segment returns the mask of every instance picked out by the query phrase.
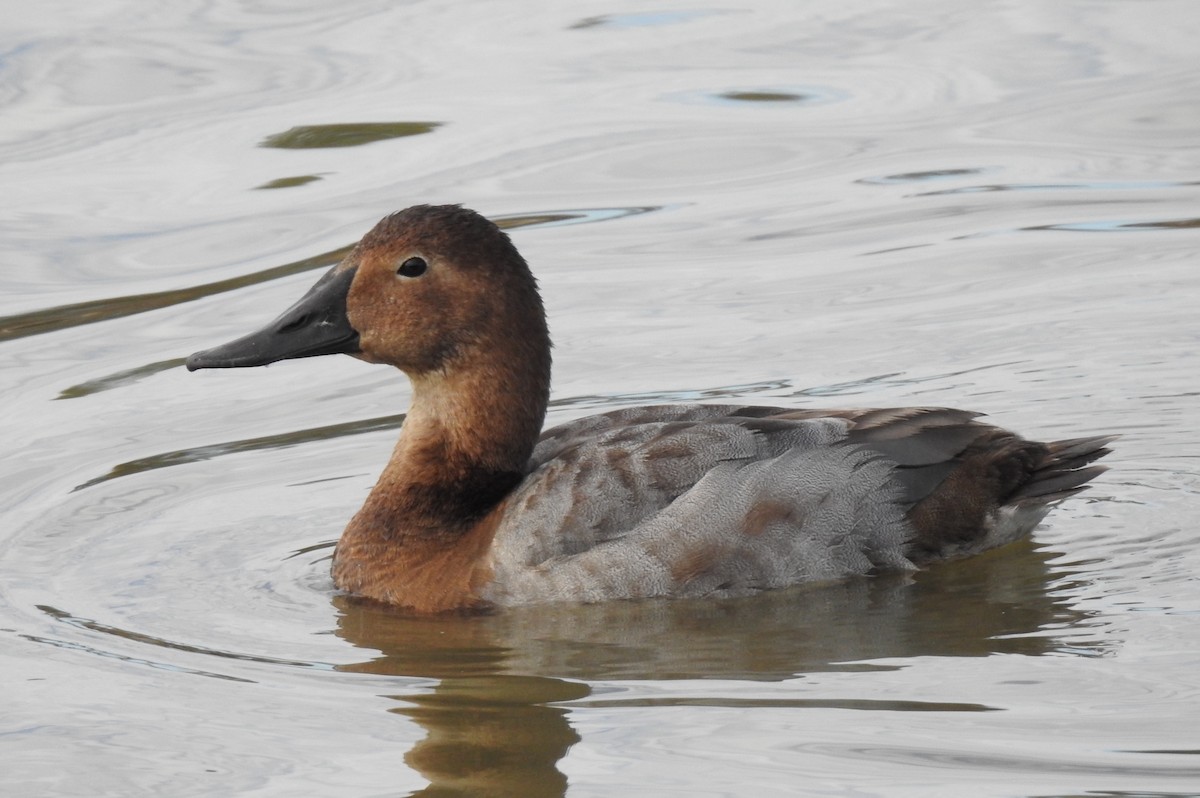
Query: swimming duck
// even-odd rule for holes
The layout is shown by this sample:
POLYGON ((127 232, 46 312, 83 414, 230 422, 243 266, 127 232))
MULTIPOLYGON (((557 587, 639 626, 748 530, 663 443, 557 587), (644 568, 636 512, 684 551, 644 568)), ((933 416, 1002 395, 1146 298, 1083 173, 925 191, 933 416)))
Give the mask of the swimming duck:
POLYGON ((334 549, 333 582, 345 591, 425 613, 551 601, 593 602, 646 597, 736 596, 801 583, 888 571, 903 571, 1001 546, 1029 534, 1055 503, 1081 490, 1105 468, 1091 463, 1109 452, 1112 435, 1039 443, 976 420, 979 413, 943 408, 821 410, 729 405, 667 405, 623 408, 541 431, 549 397, 551 345, 537 282, 508 236, 488 219, 460 206, 419 206, 386 216, 291 308, 258 332, 187 358, 188 370, 261 366, 285 359, 340 353, 402 369, 412 382, 412 402, 394 452, 362 508, 354 515, 334 549))

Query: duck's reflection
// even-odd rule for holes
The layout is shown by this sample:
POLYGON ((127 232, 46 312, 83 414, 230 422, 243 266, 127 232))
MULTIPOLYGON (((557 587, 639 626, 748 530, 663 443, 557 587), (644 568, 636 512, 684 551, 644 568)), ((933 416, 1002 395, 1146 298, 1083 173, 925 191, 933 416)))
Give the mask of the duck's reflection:
POLYGON ((803 672, 895 668, 870 662, 921 656, 981 656, 996 653, 1039 655, 1064 648, 1068 643, 1046 630, 1077 628, 1084 616, 1050 593, 1049 555, 1025 543, 962 562, 943 565, 912 577, 886 577, 768 593, 745 599, 718 601, 651 601, 512 609, 488 616, 421 618, 344 597, 334 599, 341 613, 338 634, 373 656, 344 670, 440 680, 431 692, 393 696, 404 704, 393 709, 425 727, 428 735, 409 752, 405 760, 433 783, 424 794, 553 796, 565 794, 566 778, 555 766, 578 737, 560 703, 590 696, 590 681, 695 679, 782 680, 803 672))
POLYGON ((570 747, 580 739, 566 719, 567 710, 547 704, 584 697, 590 692, 586 685, 549 678, 509 676, 454 679, 441 682, 430 695, 400 696, 409 706, 394 710, 412 719, 427 730, 427 735, 405 755, 405 761, 432 783, 421 795, 448 795, 546 798, 564 795, 568 779, 555 767, 570 747))

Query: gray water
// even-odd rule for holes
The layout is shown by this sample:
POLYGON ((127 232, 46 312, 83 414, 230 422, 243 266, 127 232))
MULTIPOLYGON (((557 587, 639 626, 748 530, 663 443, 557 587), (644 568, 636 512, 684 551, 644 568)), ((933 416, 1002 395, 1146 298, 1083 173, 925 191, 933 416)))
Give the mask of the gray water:
POLYGON ((1175 796, 1200 794, 1200 312, 1200 6, 1188 1, 959 2, 535 3, 6 2, 0 13, 0 365, 3 418, 0 494, 0 793, 23 796, 356 795, 605 796, 1175 796), (402 376, 343 357, 292 362, 253 371, 185 373, 181 358, 273 318, 383 214, 419 202, 464 202, 507 226, 542 282, 557 349, 551 424, 628 403, 705 400, 804 406, 966 406, 1037 439, 1121 432, 1108 475, 1054 512, 1030 542, 916 575, 786 591, 746 600, 535 608, 476 618, 411 619, 338 596, 327 575, 330 548, 387 458, 410 393, 402 376))

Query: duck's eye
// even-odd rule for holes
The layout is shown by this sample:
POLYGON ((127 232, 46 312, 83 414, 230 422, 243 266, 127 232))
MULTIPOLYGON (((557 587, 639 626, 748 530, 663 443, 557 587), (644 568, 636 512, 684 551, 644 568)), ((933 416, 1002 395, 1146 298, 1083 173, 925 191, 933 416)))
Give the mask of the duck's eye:
POLYGON ((428 266, 425 260, 419 257, 411 257, 403 262, 397 269, 397 274, 404 277, 414 278, 420 276, 427 270, 428 266))

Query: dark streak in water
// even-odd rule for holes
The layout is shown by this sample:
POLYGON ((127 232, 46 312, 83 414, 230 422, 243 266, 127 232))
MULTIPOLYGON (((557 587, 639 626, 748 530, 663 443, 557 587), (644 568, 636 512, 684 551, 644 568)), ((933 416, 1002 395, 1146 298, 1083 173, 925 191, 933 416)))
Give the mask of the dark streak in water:
POLYGON ((683 23, 715 13, 711 11, 682 10, 680 11, 655 11, 605 15, 586 18, 569 26, 570 30, 582 30, 594 28, 622 28, 653 27, 683 23))
POLYGON ((78 491, 120 477, 173 466, 205 461, 223 455, 268 449, 281 449, 306 443, 400 427, 405 415, 399 414, 370 419, 347 422, 303 430, 178 450, 129 461, 116 465, 107 473, 76 486, 72 491, 78 491))
POLYGON ((141 379, 184 364, 185 358, 174 358, 168 360, 160 361, 118 372, 93 380, 77 384, 62 390, 55 400, 79 398, 136 382, 141 379))
POLYGON ((923 248, 933 246, 933 244, 925 243, 923 244, 916 244, 893 247, 861 253, 862 256, 868 256, 884 254, 912 249, 923 248))
MULTIPOLYGON (((288 560, 321 550, 335 548, 337 540, 331 540, 303 547, 294 551, 282 559, 288 560)), ((332 551, 329 556, 324 558, 320 558, 313 562, 318 562, 322 559, 327 559, 332 560, 332 551)))
POLYGON ((1167 220, 1147 222, 1134 222, 1109 220, 1089 222, 1068 223, 1022 227, 1021 231, 1048 231, 1094 232, 1107 233, 1128 231, 1192 229, 1200 228, 1200 219, 1184 219, 1180 220, 1167 220))
POLYGON ((1079 190, 1090 191, 1110 191, 1159 190, 1198 185, 1191 181, 1127 181, 1123 182, 1105 181, 1052 184, 990 184, 958 187, 917 193, 909 196, 932 196, 976 193, 1079 190))
POLYGON ((1187 229, 1200 228, 1200 218, 1152 222, 1130 223, 1123 226, 1126 228, 1167 229, 1187 229))
POLYGON ((354 147, 390 139, 426 134, 445 124, 440 122, 385 122, 381 123, 355 123, 295 126, 286 131, 268 136, 258 146, 266 148, 297 149, 354 147))
POLYGON ((729 89, 722 91, 692 91, 676 92, 666 95, 666 99, 676 102, 710 104, 714 104, 732 108, 737 107, 771 106, 776 107, 807 106, 844 101, 850 96, 847 92, 830 87, 813 85, 790 87, 766 87, 729 89))
POLYGON ((945 179, 982 173, 987 170, 980 168, 948 168, 944 169, 905 173, 883 176, 864 178, 854 181, 859 184, 872 185, 883 185, 911 183, 945 179))
MULTIPOLYGON (((0 318, 0 342, 133 315, 188 302, 316 269, 335 265, 349 253, 353 244, 300 260, 240 276, 189 287, 165 291, 108 298, 64 305, 0 318)), ((542 226, 559 226, 612 220, 660 210, 663 206, 641 206, 635 207, 566 210, 498 217, 493 221, 503 229, 542 226)))
MULTIPOLYGON (((125 462, 112 467, 108 472, 76 486, 73 490, 78 491, 117 478, 153 470, 209 460, 220 456, 252 451, 280 449, 302 444, 401 427, 406 414, 398 414, 259 437, 172 451, 125 462)), ((637 404, 648 402, 679 402, 721 398, 742 397, 749 393, 788 389, 792 383, 782 380, 716 388, 638 393, 612 396, 590 395, 558 399, 551 402, 551 407, 569 407, 594 405, 637 404)))
POLYGON ((276 179, 255 187, 255 190, 262 190, 295 187, 323 179, 319 176, 315 175, 303 175, 276 179))
POLYGON ((179 289, 80 302, 0 318, 0 342, 132 315, 175 305, 336 264, 350 251, 350 247, 344 247, 307 258, 245 275, 179 289))
MULTIPOLYGON (((593 394, 555 399, 550 404, 551 408, 606 407, 629 404, 699 402, 717 399, 743 399, 752 394, 787 392, 788 397, 821 397, 858 393, 873 385, 918 385, 928 381, 943 380, 979 371, 1018 365, 1024 360, 983 365, 955 371, 907 378, 901 372, 876 375, 849 382, 792 390, 792 381, 785 379, 707 388, 653 391, 606 395, 593 394)), ((263 450, 281 449, 303 444, 401 427, 406 414, 397 414, 259 437, 172 451, 125 462, 112 467, 108 472, 76 486, 73 490, 79 491, 110 480, 147 471, 209 460, 224 455, 263 450)))
POLYGON ((718 94, 719 98, 737 102, 772 103, 800 103, 810 99, 808 95, 796 93, 777 91, 729 91, 718 94))

